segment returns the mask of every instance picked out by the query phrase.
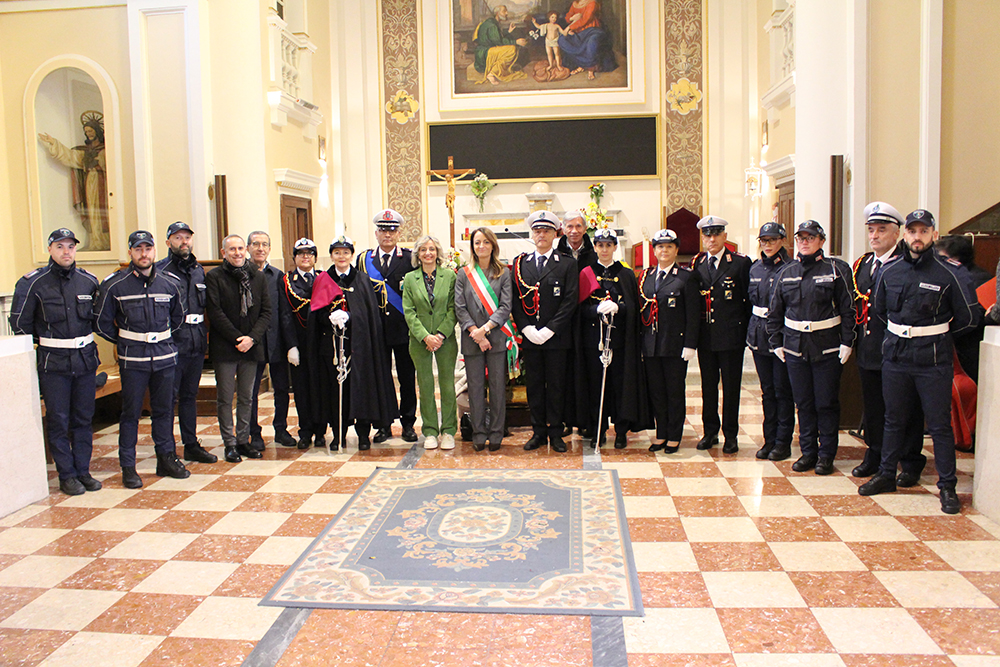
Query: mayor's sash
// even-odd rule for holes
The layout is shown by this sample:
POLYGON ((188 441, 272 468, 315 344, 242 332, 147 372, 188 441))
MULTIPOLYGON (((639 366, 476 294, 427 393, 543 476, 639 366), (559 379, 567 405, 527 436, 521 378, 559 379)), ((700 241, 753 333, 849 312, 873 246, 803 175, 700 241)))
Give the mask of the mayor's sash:
MULTIPOLYGON (((468 265, 463 267, 469 282, 489 317, 495 312, 499 304, 499 299, 489 283, 482 269, 477 265, 472 266, 468 265)), ((507 320, 500 328, 506 337, 506 348, 509 376, 516 377, 520 374, 519 359, 519 348, 520 336, 512 319, 509 315, 507 320)))
POLYGON ((366 272, 373 283, 376 291, 382 298, 384 303, 391 304, 401 315, 403 312, 403 307, 402 298, 399 292, 392 288, 376 266, 373 260, 374 251, 367 251, 365 258, 365 262, 366 272))

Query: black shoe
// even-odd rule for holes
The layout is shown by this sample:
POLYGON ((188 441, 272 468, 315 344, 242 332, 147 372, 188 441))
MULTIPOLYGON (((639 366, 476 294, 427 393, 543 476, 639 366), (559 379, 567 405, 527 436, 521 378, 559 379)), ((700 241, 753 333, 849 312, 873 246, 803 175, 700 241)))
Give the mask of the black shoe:
POLYGON ((326 444, 325 435, 319 434, 314 437, 314 446, 318 448, 325 448, 326 444))
POLYGON ((264 455, 259 451, 253 449, 252 446, 245 444, 237 444, 235 448, 237 453, 244 458, 255 459, 261 459, 264 455))
POLYGON ((775 447, 774 443, 767 443, 755 453, 755 458, 759 460, 763 460, 767 459, 771 451, 773 451, 775 447))
POLYGON ((785 445, 775 445, 766 458, 771 461, 782 461, 791 457, 791 447, 789 443, 785 445))
POLYGON ((141 478, 137 473, 135 467, 122 467, 122 483, 125 488, 134 489, 140 488, 144 485, 141 478))
POLYGON ((835 470, 833 460, 829 458, 819 458, 814 468, 815 474, 824 476, 832 474, 835 470))
POLYGON ((185 444, 183 457, 185 461, 190 461, 210 464, 218 462, 218 457, 210 453, 201 446, 200 441, 193 444, 185 444))
POLYGON ((486 443, 479 443, 473 442, 473 450, 479 452, 484 450, 486 446, 486 443))
POLYGON ((401 436, 403 441, 411 443, 417 442, 418 438, 417 434, 412 426, 403 427, 401 436))
POLYGON ((297 449, 301 450, 305 450, 309 449, 312 443, 312 436, 306 435, 302 435, 299 439, 296 445, 297 449))
POLYGON ((617 432, 614 445, 615 449, 623 449, 627 447, 627 432, 618 433, 617 432))
POLYGON ((881 456, 876 454, 870 449, 868 449, 861 464, 855 467, 851 473, 853 477, 860 478, 871 477, 879 473, 881 456))
POLYGON ((796 472, 803 472, 814 469, 816 465, 818 456, 814 455, 802 455, 799 459, 794 462, 791 469, 796 472))
POLYGON ((920 477, 920 473, 901 472, 896 478, 896 486, 904 488, 908 488, 916 486, 919 482, 920 477))
POLYGON ((561 436, 550 437, 550 444, 553 451, 560 453, 564 453, 567 451, 567 447, 561 436))
POLYGON ((189 477, 190 473, 185 467, 176 454, 171 452, 163 456, 157 456, 157 465, 155 475, 162 477, 169 477, 177 479, 185 479, 189 477))
POLYGON ((493 443, 495 442, 489 442, 488 447, 489 451, 493 452, 498 451, 501 447, 501 443, 499 442, 493 443))
POLYGON ((664 443, 663 452, 666 454, 672 454, 677 452, 680 448, 679 441, 678 444, 673 446, 670 446, 664 443))
POLYGON ((102 489, 102 483, 88 474, 78 477, 78 479, 85 489, 92 492, 97 491, 102 489))
POLYGON ((954 488, 942 488, 940 491, 940 497, 942 512, 946 514, 958 514, 961 510, 961 504, 956 491, 954 488))
POLYGON ((722 450, 724 454, 736 454, 739 450, 737 439, 733 438, 734 439, 728 439, 726 440, 722 450))
POLYGON ((385 442, 392 437, 390 428, 383 427, 378 429, 372 439, 375 444, 380 444, 385 442))
POLYGON ((258 452, 262 452, 266 449, 266 445, 261 433, 252 434, 250 440, 250 448, 258 452))
POLYGON ((667 446, 665 441, 659 443, 653 443, 648 449, 648 451, 653 452, 664 450, 667 446))
POLYGON ((295 439, 286 431, 282 430, 276 432, 274 440, 277 443, 282 446, 289 447, 295 447, 297 443, 295 439))
POLYGON ((364 438, 359 438, 358 447, 359 451, 365 451, 370 450, 371 446, 371 441, 366 437, 364 438))
POLYGON ((71 496, 81 495, 84 494, 86 489, 79 479, 73 477, 59 480, 59 487, 62 493, 71 496))
POLYGON ((472 441, 474 436, 470 413, 467 412, 462 414, 460 421, 460 433, 462 441, 472 441))
POLYGON ((235 446, 225 446, 224 455, 224 461, 232 463, 239 463, 243 461, 240 455, 235 446))
POLYGON ((697 444, 696 448, 699 450, 705 450, 709 449, 715 445, 719 443, 718 434, 712 435, 705 435, 697 444))
POLYGON ((540 435, 535 434, 527 441, 523 448, 526 451, 532 451, 537 449, 544 445, 546 441, 545 437, 540 435))
POLYGON ((896 491, 896 484, 894 478, 890 475, 875 475, 870 479, 859 487, 858 491, 859 495, 865 496, 869 496, 896 491))

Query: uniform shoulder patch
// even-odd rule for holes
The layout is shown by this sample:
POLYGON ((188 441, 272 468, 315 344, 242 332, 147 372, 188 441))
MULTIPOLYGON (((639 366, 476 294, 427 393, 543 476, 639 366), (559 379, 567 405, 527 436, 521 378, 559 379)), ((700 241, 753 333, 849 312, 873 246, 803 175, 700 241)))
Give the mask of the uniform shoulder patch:
POLYGON ((948 257, 950 258, 946 258, 946 261, 953 266, 957 267, 961 267, 963 265, 958 260, 948 257))
POLYGON ((39 273, 42 269, 36 269, 28 273, 23 276, 25 278, 30 278, 34 276, 39 273))

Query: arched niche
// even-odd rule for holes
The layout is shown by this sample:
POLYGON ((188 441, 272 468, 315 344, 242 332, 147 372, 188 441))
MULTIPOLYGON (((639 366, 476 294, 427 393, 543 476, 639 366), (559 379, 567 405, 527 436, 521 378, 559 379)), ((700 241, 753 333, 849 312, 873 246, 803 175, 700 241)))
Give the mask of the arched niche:
POLYGON ((108 73, 93 60, 80 55, 62 55, 46 61, 32 75, 26 87, 23 106, 33 259, 37 264, 48 261, 46 238, 54 228, 69 227, 81 241, 77 256, 79 262, 105 262, 122 257, 123 229, 120 121, 118 93, 108 73))

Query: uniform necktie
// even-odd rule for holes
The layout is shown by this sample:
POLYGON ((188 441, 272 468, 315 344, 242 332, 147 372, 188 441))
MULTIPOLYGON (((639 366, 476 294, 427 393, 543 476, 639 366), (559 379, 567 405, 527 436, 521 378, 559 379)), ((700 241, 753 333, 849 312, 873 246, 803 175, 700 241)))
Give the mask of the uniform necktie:
POLYGON ((381 267, 383 274, 389 269, 390 256, 387 252, 382 255, 382 267, 381 267))
POLYGON ((661 270, 657 272, 657 276, 655 282, 655 290, 659 290, 664 280, 665 275, 665 271, 661 270))
POLYGON ((308 287, 311 285, 314 279, 314 274, 311 272, 307 272, 304 276, 305 281, 308 287))
POLYGON ((539 275, 543 270, 545 266, 547 257, 544 255, 539 255, 537 265, 539 275))
POLYGON ((716 275, 716 267, 718 260, 717 256, 712 255, 709 261, 710 266, 709 271, 709 275, 710 279, 714 280, 716 275))
POLYGON ((872 271, 872 275, 874 276, 878 275, 878 273, 880 269, 882 264, 881 260, 876 258, 874 261, 873 269, 872 271))

